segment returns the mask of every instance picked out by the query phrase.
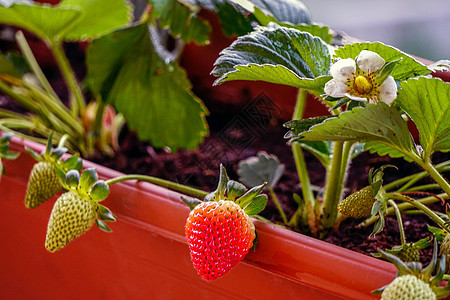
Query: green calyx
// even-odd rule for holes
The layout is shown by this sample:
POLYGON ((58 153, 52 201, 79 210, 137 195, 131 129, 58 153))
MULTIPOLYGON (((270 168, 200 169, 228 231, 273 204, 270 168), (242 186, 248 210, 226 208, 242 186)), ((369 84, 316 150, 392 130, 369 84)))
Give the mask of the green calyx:
MULTIPOLYGON (((435 239, 434 244, 433 255, 430 263, 424 268, 422 268, 422 264, 418 262, 412 262, 406 263, 394 254, 391 254, 381 250, 378 250, 381 257, 394 264, 398 270, 396 279, 400 277, 408 275, 417 277, 431 288, 437 299, 446 298, 450 293, 450 285, 441 286, 441 281, 442 282, 446 267, 446 261, 443 254, 438 261, 438 251, 437 242, 435 239)), ((390 284, 372 292, 374 295, 381 294, 388 288, 390 284)))
MULTIPOLYGON (((256 186, 248 190, 242 183, 232 180, 230 180, 223 165, 221 165, 218 185, 215 191, 205 196, 204 201, 215 201, 224 200, 233 201, 241 207, 247 215, 255 215, 261 212, 267 204, 268 199, 267 195, 261 193, 267 183, 256 186)), ((191 210, 196 206, 202 202, 200 199, 181 197, 182 200, 188 205, 191 210)))
POLYGON ((98 180, 98 175, 95 168, 90 168, 83 171, 81 175, 80 175, 79 171, 74 169, 67 172, 63 179, 63 187, 68 190, 72 191, 84 199, 88 199, 95 208, 97 215, 96 223, 99 228, 107 232, 112 232, 105 222, 112 222, 116 221, 116 218, 108 208, 98 203, 104 200, 109 194, 109 186, 104 180, 98 180))
MULTIPOLYGON (((396 256, 401 259, 401 261, 408 263, 409 262, 420 262, 420 254, 419 250, 424 249, 430 245, 430 237, 425 238, 420 240, 414 243, 407 243, 397 246, 392 247, 391 249, 386 249, 386 253, 392 254, 396 256)), ((382 257, 381 253, 374 253, 373 256, 376 257, 382 257)))

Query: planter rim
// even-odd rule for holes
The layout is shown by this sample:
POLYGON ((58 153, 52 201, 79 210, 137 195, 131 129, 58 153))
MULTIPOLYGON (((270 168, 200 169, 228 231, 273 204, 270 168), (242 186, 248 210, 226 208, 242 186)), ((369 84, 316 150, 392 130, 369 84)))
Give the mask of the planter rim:
MULTIPOLYGON (((345 298, 356 299, 370 297, 370 292, 388 283, 395 277, 396 269, 390 263, 295 232, 270 224, 254 220, 259 240, 256 252, 251 251, 240 264, 248 264, 289 279, 345 298)), ((111 209, 118 217, 118 222, 133 222, 156 229, 156 233, 181 243, 187 244, 184 234, 184 223, 189 213, 189 209, 180 198, 181 194, 153 184, 145 182, 130 181, 114 184, 111 188, 111 193, 105 201, 105 205, 111 209), (149 205, 155 205, 156 201, 163 203, 169 207, 160 212, 154 212, 154 208, 149 211, 149 205), (129 201, 127 195, 136 194, 144 201, 129 201), (168 224, 167 218, 179 218, 176 225, 168 224), (151 193, 155 203, 150 203, 144 199, 151 193), (113 195, 120 192, 118 196, 113 195)), ((24 156, 23 145, 37 152, 43 151, 46 146, 21 138, 14 137, 11 141, 11 151, 21 151, 24 156)), ((96 168, 100 179, 107 179, 123 175, 122 173, 83 159, 83 168, 96 168)), ((7 177, 17 177, 25 175, 28 170, 7 170, 7 177)), ((231 273, 224 276, 232 276, 231 273)))

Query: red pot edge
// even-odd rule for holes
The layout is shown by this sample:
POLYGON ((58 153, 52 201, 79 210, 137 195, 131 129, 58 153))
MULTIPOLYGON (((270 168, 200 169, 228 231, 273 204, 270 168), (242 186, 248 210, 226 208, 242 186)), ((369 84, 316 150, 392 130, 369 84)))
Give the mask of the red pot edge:
MULTIPOLYGON (((395 276, 396 268, 387 262, 306 236, 302 234, 283 229, 277 226, 254 220, 255 225, 258 233, 259 245, 256 252, 251 251, 241 263, 250 264, 272 273, 289 278, 291 280, 344 297, 357 299, 370 296, 370 292, 390 282, 395 276), (298 252, 296 256, 292 256, 294 252, 298 252)), ((151 197, 165 202, 171 207, 167 209, 187 218, 189 210, 180 199, 181 194, 150 183, 142 182, 138 183, 120 183, 115 186, 113 192, 121 188, 130 188, 138 190, 139 195, 152 195, 151 197)), ((175 228, 162 222, 155 224, 153 220, 145 220, 145 216, 137 222, 148 222, 153 226, 163 226, 158 229, 158 233, 176 241, 187 244, 184 235, 184 225, 175 228)), ((39 152, 44 150, 45 146, 37 143, 19 138, 13 136, 11 150, 22 152, 22 155, 27 155, 23 150, 25 146, 39 152)), ((83 164, 84 168, 93 167, 97 169, 100 178, 104 180, 122 175, 121 173, 85 160, 83 164)), ((120 211, 120 204, 113 212, 120 217, 124 216, 128 219, 133 218, 129 211, 120 211)), ((121 201, 112 194, 110 198, 113 203, 121 201)), ((135 209, 139 210, 141 204, 137 204, 135 209)), ((184 224, 185 219, 176 223, 184 224)), ((11 173, 7 169, 7 174, 11 173)))

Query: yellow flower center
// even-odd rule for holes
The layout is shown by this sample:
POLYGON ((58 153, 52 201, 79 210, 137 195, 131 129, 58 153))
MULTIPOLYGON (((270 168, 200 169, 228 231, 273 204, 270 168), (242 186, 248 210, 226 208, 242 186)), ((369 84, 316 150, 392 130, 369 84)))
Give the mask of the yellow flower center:
POLYGON ((354 81, 357 91, 361 94, 367 94, 371 92, 373 87, 373 86, 366 77, 360 75, 356 77, 354 81))

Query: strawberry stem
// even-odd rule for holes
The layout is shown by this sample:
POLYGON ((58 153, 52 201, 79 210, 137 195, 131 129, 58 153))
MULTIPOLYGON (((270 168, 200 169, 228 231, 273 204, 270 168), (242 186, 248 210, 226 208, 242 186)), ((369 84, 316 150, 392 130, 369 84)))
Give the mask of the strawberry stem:
POLYGON ((395 212, 396 217, 398 222, 399 234, 400 232, 401 245, 407 244, 406 243, 406 239, 403 225, 401 213, 396 203, 392 200, 388 200, 387 203, 391 205, 393 208, 395 212))
POLYGON ((166 180, 151 176, 131 174, 132 175, 124 175, 104 181, 109 185, 129 180, 134 180, 148 182, 179 192, 184 193, 191 196, 200 198, 204 198, 208 193, 204 191, 191 187, 166 180))
POLYGON ((277 208, 282 218, 284 224, 288 224, 288 220, 284 211, 273 189, 269 184, 267 187, 266 187, 271 196, 271 197, 277 208))

